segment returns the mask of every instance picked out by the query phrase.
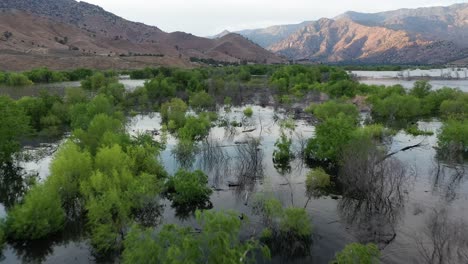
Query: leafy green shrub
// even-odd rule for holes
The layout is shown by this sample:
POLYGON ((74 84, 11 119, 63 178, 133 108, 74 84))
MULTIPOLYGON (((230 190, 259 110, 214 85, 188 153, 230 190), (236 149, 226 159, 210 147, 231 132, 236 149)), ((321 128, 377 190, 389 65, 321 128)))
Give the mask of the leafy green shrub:
POLYGON ((372 113, 375 117, 390 119, 405 119, 417 117, 428 113, 423 112, 421 106, 421 99, 414 96, 406 95, 402 95, 392 94, 392 95, 384 99, 377 100, 373 102, 372 113))
POLYGON ((316 168, 314 169, 313 169, 307 174, 306 179, 306 192, 308 197, 319 197, 326 193, 327 188, 331 187, 331 182, 330 175, 327 174, 323 169, 324 168, 316 168))
POLYGON ((247 82, 251 80, 251 75, 249 71, 244 68, 241 68, 240 72, 239 70, 238 76, 239 80, 244 81, 242 82, 247 82))
POLYGON ((171 200, 176 204, 184 205, 189 204, 197 204, 204 201, 209 200, 209 197, 212 193, 212 189, 207 186, 208 182, 208 176, 201 171, 197 170, 193 172, 189 172, 184 170, 180 170, 172 177, 170 177, 166 183, 166 191, 171 200))
POLYGON ((204 91, 199 92, 194 93, 190 96, 189 103, 193 110, 200 111, 205 110, 214 109, 216 105, 213 97, 204 91))
POLYGON ((174 98, 169 102, 167 102, 162 105, 160 110, 161 116, 163 122, 169 124, 168 128, 173 131, 175 131, 179 128, 183 127, 186 119, 185 115, 188 108, 185 102, 178 98, 174 98))
POLYGON ((253 116, 253 109, 250 107, 246 107, 248 108, 244 109, 243 113, 245 114, 243 115, 249 118, 253 116))
POLYGON ((423 102, 423 106, 424 110, 422 111, 436 115, 440 113, 445 114, 441 110, 441 104, 445 101, 450 101, 465 97, 464 94, 461 90, 457 89, 444 87, 444 88, 433 91, 431 91, 428 95, 424 97, 423 102))
POLYGON ((121 120, 111 117, 105 114, 97 114, 92 120, 87 130, 78 129, 73 132, 73 137, 78 140, 78 144, 82 147, 87 149, 90 153, 94 155, 100 147, 107 146, 112 146, 115 144, 120 144, 126 141, 128 138, 124 133, 124 126, 121 120))
POLYGON ((292 140, 286 136, 287 135, 283 132, 280 137, 275 143, 275 148, 273 152, 273 162, 276 164, 287 166, 294 157, 293 153, 291 151, 292 140))
POLYGON ((364 138, 378 141, 379 142, 383 141, 386 137, 391 136, 395 134, 395 131, 387 128, 380 124, 370 124, 372 125, 368 125, 361 127, 357 128, 352 134, 353 139, 362 139, 364 138))
POLYGON ((120 249, 124 231, 132 221, 132 215, 146 205, 142 201, 153 199, 158 194, 159 188, 157 179, 157 175, 152 175, 145 173, 134 175, 132 169, 132 159, 118 144, 111 147, 100 148, 95 158, 95 171, 90 175, 88 179, 82 181, 80 190, 86 202, 87 215, 88 221, 91 231, 91 241, 94 248, 100 253, 107 253, 120 249))
POLYGON ((314 114, 318 118, 323 121, 332 118, 336 118, 339 113, 342 113, 357 120, 358 120, 359 116, 359 112, 356 106, 352 104, 346 103, 341 103, 334 101, 329 101, 322 104, 315 105, 311 105, 306 111, 314 114))
POLYGON ((28 78, 30 80, 34 82, 35 83, 49 83, 66 81, 68 80, 67 76, 63 73, 62 72, 52 71, 46 68, 38 68, 24 73, 28 78))
POLYGON ((68 80, 73 81, 77 81, 86 79, 88 77, 93 75, 94 74, 93 70, 89 69, 81 68, 80 68, 64 73, 68 76, 68 80))
POLYGON ((325 92, 327 93, 333 98, 349 97, 350 98, 354 97, 357 93, 358 85, 358 83, 353 81, 347 80, 340 80, 338 81, 330 84, 325 87, 325 92))
POLYGON ((59 193, 48 184, 41 184, 33 187, 26 195, 22 203, 14 206, 9 212, 6 222, 7 232, 8 237, 20 240, 33 240, 41 238, 61 230, 63 228, 65 220, 65 213, 61 206, 62 206, 59 193))
POLYGON ((312 228, 311 221, 304 208, 297 208, 289 207, 284 210, 280 225, 281 234, 288 236, 292 235, 300 237, 310 237, 312 233, 312 228))
POLYGON ((316 136, 308 141, 305 152, 308 158, 313 159, 332 161, 337 161, 342 148, 351 138, 356 128, 356 120, 341 113, 335 118, 330 118, 316 127, 316 136))
POLYGON ((409 126, 404 130, 409 134, 415 136, 419 136, 424 135, 429 136, 434 134, 433 132, 429 131, 424 131, 419 129, 417 124, 413 124, 409 126))
POLYGON ((443 101, 440 105, 440 113, 445 116, 447 117, 456 118, 462 119, 467 117, 468 115, 468 95, 465 94, 453 100, 447 100, 443 101))
POLYGON ((21 86, 32 85, 33 83, 32 81, 28 79, 28 77, 23 74, 17 73, 9 73, 8 75, 7 73, 6 83, 7 85, 12 86, 21 86))
POLYGON ((74 209, 71 208, 80 197, 80 184, 90 176, 92 172, 92 162, 91 155, 85 151, 81 151, 75 143, 69 141, 62 146, 60 148, 50 166, 51 174, 48 178, 47 181, 53 189, 58 191, 63 205, 67 208, 74 209))
POLYGON ((205 117, 200 117, 188 116, 186 119, 184 126, 177 131, 178 136, 180 139, 191 140, 200 140, 208 136, 211 125, 211 123, 209 119, 205 117))
POLYGON ((169 79, 162 76, 159 76, 155 78, 145 82, 144 87, 147 91, 148 97, 152 102, 156 102, 161 103, 168 100, 170 98, 175 96, 177 90, 177 86, 169 79))
POLYGON ((157 233, 150 229, 144 230, 138 227, 133 227, 124 240, 125 248, 123 255, 123 263, 253 263, 260 257, 259 252, 266 258, 270 258, 270 253, 267 247, 261 246, 259 242, 253 239, 245 241, 240 241, 239 234, 242 223, 237 214, 233 212, 220 212, 204 211, 203 213, 196 211, 196 218, 201 230, 197 235, 191 228, 184 228, 173 225, 164 225, 161 230, 157 233))
POLYGON ((364 245, 356 243, 353 243, 346 246, 341 252, 337 253, 334 261, 331 262, 334 264, 375 264, 380 263, 379 259, 380 255, 380 252, 378 248, 375 244, 370 244, 364 245))
POLYGON ((20 150, 21 148, 19 141, 22 137, 26 136, 30 130, 29 125, 29 119, 22 108, 16 104, 13 100, 8 97, 0 96, 0 163, 7 161, 11 161, 12 155, 20 150))
POLYGON ((465 120, 450 120, 445 123, 442 128, 441 132, 438 137, 439 141, 439 146, 443 149, 449 150, 451 152, 455 152, 468 153, 468 122, 465 118, 465 120))
POLYGON ((280 201, 275 198, 268 197, 263 194, 258 194, 253 202, 253 208, 254 214, 260 215, 265 226, 265 228, 262 233, 262 241, 268 245, 271 251, 271 252, 285 254, 292 256, 304 255, 308 254, 311 243, 312 227, 311 220, 304 208, 298 208, 290 207, 284 209, 281 204, 280 201), (296 245, 293 247, 290 245, 296 245))
POLYGON ((432 86, 428 81, 424 80, 419 80, 414 83, 413 87, 410 91, 410 95, 420 98, 423 98, 429 95, 431 91, 432 87, 432 86))
POLYGON ((84 80, 81 83, 82 88, 88 90, 92 90, 96 91, 99 89, 117 81, 115 78, 111 77, 106 77, 105 74, 101 73, 102 72, 98 72, 88 77, 84 80))

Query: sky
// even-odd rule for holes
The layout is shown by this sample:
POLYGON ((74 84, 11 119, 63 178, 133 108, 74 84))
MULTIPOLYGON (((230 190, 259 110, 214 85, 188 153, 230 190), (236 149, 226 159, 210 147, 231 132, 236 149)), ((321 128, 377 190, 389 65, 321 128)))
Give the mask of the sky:
POLYGON ((167 32, 182 31, 200 36, 209 36, 217 34, 225 30, 233 31, 245 29, 260 28, 275 25, 299 23, 305 21, 316 20, 323 17, 332 18, 347 11, 370 12, 376 12, 387 11, 402 8, 412 8, 432 6, 444 6, 468 1, 452 0, 362 0, 285 0, 166 0, 84 0, 87 2, 98 5, 111 12, 132 21, 140 22, 158 27, 167 32))

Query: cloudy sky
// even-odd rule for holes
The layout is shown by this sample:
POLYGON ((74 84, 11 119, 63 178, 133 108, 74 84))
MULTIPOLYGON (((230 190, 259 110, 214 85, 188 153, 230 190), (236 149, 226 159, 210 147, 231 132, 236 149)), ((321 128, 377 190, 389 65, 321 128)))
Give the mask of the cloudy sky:
POLYGON ((401 8, 414 8, 418 7, 447 5, 468 1, 440 0, 358 0, 353 1, 335 0, 289 0, 285 1, 273 0, 163 0, 86 0, 84 1, 98 5, 111 12, 130 20, 157 26, 166 32, 183 31, 202 36, 214 35, 226 29, 230 31, 262 27, 273 25, 294 23, 326 17, 331 18, 346 11, 375 12, 391 10, 401 8))

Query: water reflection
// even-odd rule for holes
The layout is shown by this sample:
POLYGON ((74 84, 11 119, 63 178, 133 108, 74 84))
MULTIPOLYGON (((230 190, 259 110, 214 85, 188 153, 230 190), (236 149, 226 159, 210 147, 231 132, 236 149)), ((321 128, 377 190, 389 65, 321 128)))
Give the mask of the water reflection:
POLYGON ((419 252, 425 263, 432 264, 459 263, 468 263, 468 224, 465 219, 457 218, 444 206, 437 208, 433 208, 427 217, 422 229, 422 232, 415 236, 415 240, 419 252))
POLYGON ((29 188, 36 180, 39 176, 36 174, 27 174, 22 167, 13 162, 5 162, 0 164, 0 203, 4 205, 6 208, 10 208, 15 204, 20 201, 23 196, 29 188))
POLYGON ((460 187, 465 180, 467 175, 466 168, 463 164, 453 163, 442 163, 439 159, 435 159, 432 171, 433 177, 433 192, 440 193, 442 197, 445 201, 449 203, 457 199, 460 194, 459 191, 460 187))
MULTIPOLYGON (((9 244, 10 249, 14 251, 16 256, 24 263, 41 263, 46 261, 51 255, 60 253, 63 254, 67 252, 66 247, 74 244, 79 245, 86 248, 88 259, 90 253, 88 247, 85 243, 86 232, 85 227, 85 219, 78 219, 72 222, 68 221, 64 229, 64 231, 47 238, 31 241, 14 241, 9 244), (60 250, 61 246, 65 249, 60 250)), ((73 245, 70 249, 76 249, 73 245)), ((84 259, 80 260, 84 262, 84 259)))
POLYGON ((235 187, 235 193, 236 197, 244 199, 244 203, 247 204, 250 195, 255 191, 256 183, 264 177, 264 168, 263 164, 264 156, 264 152, 261 146, 261 142, 260 138, 251 137, 247 137, 244 141, 236 146, 236 161, 234 170, 236 182, 232 183, 233 187, 235 187))
POLYGON ((345 223, 349 225, 356 236, 359 242, 364 243, 372 242, 378 244, 380 248, 384 248, 396 238, 396 226, 402 216, 411 183, 412 175, 400 161, 391 157, 385 159, 385 152, 376 147, 368 142, 358 142, 351 146, 344 152, 343 165, 340 170, 339 179, 343 186, 343 199, 339 201, 338 210, 345 223))

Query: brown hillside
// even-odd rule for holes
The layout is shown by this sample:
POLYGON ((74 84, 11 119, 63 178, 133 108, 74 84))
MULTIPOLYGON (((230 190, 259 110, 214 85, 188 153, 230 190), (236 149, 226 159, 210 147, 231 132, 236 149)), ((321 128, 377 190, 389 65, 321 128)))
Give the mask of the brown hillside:
MULTIPOLYGON (((26 0, 22 1, 2 0, 0 4, 0 60, 0 70, 18 70, 30 68, 35 65, 57 68, 54 62, 57 58, 70 60, 78 67, 84 67, 90 65, 96 68, 109 68, 109 64, 119 68, 130 67, 134 68, 161 65, 193 66, 190 62, 191 57, 233 62, 244 60, 256 62, 281 63, 283 59, 236 34, 213 40, 181 32, 167 33, 155 27, 129 21, 114 15, 97 6, 71 0, 46 0, 40 1, 26 0), (100 59, 93 63, 85 61, 95 56, 100 59)), ((62 66, 69 68, 68 64, 62 66)))

